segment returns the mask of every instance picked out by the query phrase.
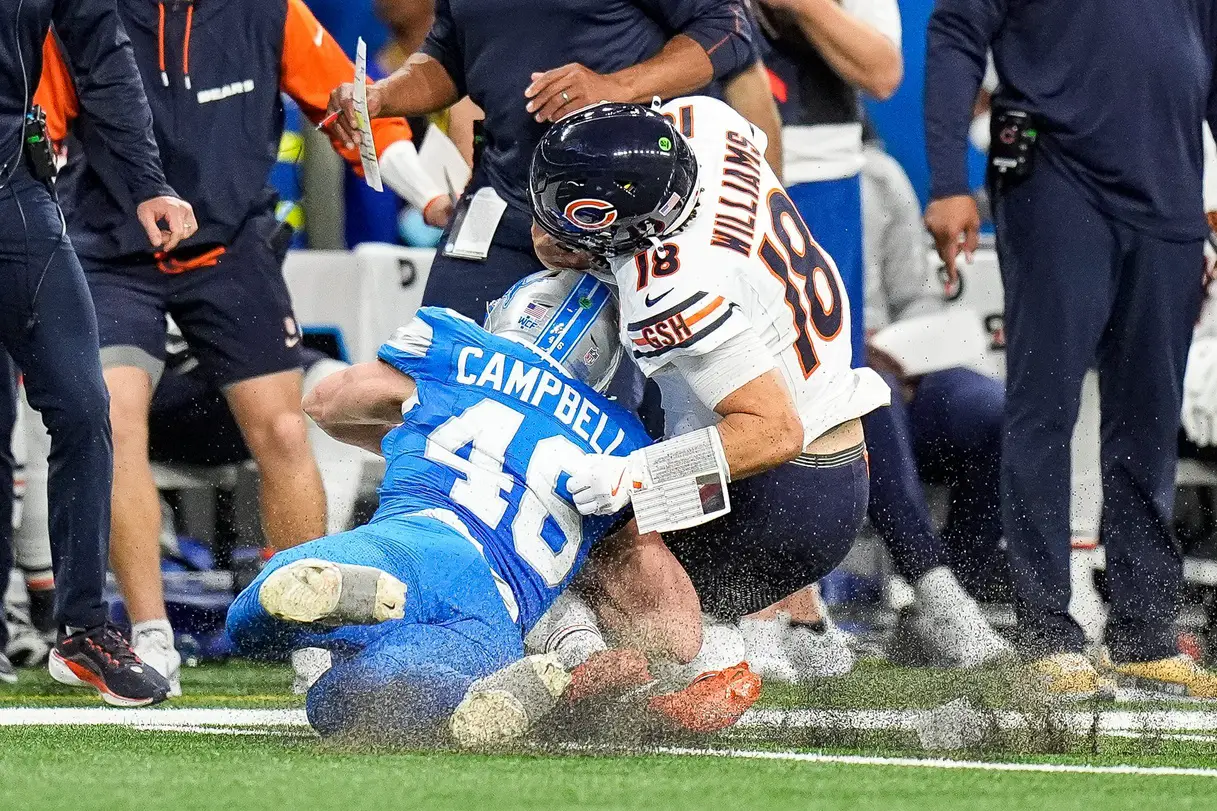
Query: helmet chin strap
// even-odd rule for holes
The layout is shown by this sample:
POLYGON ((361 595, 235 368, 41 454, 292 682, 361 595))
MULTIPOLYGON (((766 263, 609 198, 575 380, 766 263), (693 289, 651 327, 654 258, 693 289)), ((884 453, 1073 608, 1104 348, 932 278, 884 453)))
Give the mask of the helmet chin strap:
POLYGON ((699 204, 702 190, 700 186, 685 204, 679 216, 663 234, 649 238, 652 245, 658 249, 662 244, 661 239, 674 236, 687 226, 699 204))

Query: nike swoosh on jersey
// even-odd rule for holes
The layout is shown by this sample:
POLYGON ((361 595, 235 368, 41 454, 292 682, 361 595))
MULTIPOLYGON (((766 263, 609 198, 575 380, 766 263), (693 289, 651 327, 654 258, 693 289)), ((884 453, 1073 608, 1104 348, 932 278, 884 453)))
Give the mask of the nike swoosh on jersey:
POLYGON ((645 296, 644 300, 647 307, 650 307, 655 305, 665 297, 672 292, 672 288, 653 298, 649 295, 645 296))

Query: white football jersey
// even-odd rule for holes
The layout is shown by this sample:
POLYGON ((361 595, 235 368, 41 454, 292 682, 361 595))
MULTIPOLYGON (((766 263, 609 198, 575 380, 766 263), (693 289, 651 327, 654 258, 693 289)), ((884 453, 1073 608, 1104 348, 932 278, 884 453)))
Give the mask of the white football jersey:
POLYGON ((661 110, 685 136, 697 159, 701 192, 697 208, 684 229, 664 241, 664 249, 649 248, 633 257, 615 257, 611 266, 620 292, 621 339, 647 377, 656 379, 663 392, 667 434, 674 435, 717 423, 718 417, 707 404, 698 401, 672 362, 681 356, 708 355, 731 338, 751 328, 769 351, 788 384, 804 424, 805 445, 840 424, 887 404, 891 393, 874 370, 851 368, 850 309, 833 259, 819 247, 763 156, 767 141, 763 133, 722 102, 705 96, 671 100, 661 110))

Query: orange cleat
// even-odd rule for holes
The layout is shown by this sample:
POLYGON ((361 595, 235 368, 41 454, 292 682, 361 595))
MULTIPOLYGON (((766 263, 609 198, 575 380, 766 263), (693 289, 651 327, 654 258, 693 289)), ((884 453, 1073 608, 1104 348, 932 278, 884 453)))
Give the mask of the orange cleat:
POLYGON ((653 681, 645 655, 634 649, 610 649, 595 653, 571 672, 571 682, 565 693, 566 700, 572 706, 588 699, 645 685, 653 681))
POLYGON ((716 732, 730 727, 754 704, 761 694, 762 678, 751 670, 745 661, 737 665, 718 671, 710 671, 699 676, 687 687, 677 692, 653 697, 648 702, 648 708, 679 728, 700 733, 716 732))

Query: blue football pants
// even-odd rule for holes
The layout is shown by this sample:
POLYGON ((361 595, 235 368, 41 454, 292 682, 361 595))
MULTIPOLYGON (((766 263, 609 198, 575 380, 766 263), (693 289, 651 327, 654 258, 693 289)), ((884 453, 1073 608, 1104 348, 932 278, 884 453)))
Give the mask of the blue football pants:
POLYGON ((254 581, 235 600, 228 613, 227 630, 240 655, 278 661, 299 647, 319 647, 332 651, 333 666, 308 692, 306 707, 310 723, 320 734, 357 733, 392 739, 428 731, 447 718, 462 699, 470 683, 523 657, 522 633, 508 613, 482 553, 465 537, 437 519, 415 516, 382 519, 353 530, 326 537, 277 553, 254 581), (278 568, 305 558, 376 567, 392 574, 407 585, 405 618, 369 626, 347 626, 335 629, 283 621, 270 616, 259 603, 258 592, 263 580, 278 568))

